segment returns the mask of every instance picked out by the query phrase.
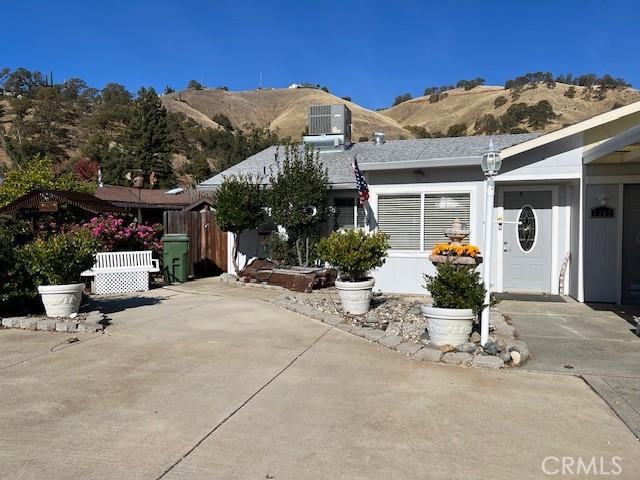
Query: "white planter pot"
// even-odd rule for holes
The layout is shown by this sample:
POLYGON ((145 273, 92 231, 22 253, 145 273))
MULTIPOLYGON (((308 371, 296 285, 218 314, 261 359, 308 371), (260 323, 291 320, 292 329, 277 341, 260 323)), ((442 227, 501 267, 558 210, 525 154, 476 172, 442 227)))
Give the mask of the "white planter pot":
POLYGON ((468 341, 472 328, 472 324, 475 317, 472 309, 462 309, 440 308, 427 305, 421 307, 423 316, 427 319, 427 328, 431 344, 435 346, 448 345, 456 346, 468 341))
POLYGON ((372 289, 376 281, 372 278, 368 280, 359 282, 348 282, 336 280, 335 285, 338 290, 344 312, 356 315, 366 314, 369 310, 372 293, 372 289))
POLYGON ((77 284, 58 285, 46 286, 39 286, 38 290, 41 296, 45 309, 47 317, 67 317, 74 313, 78 313, 82 298, 82 294, 85 284, 79 283, 77 284))

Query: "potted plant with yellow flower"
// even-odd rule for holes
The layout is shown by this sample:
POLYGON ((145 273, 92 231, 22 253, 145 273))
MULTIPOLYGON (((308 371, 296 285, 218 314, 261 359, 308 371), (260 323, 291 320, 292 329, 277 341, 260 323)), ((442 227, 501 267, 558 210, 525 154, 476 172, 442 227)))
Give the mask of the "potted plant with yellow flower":
POLYGON ((431 344, 435 346, 448 345, 456 346, 468 341, 474 321, 484 308, 485 288, 476 267, 481 262, 480 251, 478 247, 471 245, 463 245, 459 243, 468 233, 460 238, 448 235, 450 231, 464 231, 454 222, 453 228, 444 233, 453 239, 449 244, 436 244, 429 258, 435 266, 437 271, 436 275, 425 275, 425 287, 431 295, 433 304, 422 306, 422 312, 427 321, 427 328, 431 344))

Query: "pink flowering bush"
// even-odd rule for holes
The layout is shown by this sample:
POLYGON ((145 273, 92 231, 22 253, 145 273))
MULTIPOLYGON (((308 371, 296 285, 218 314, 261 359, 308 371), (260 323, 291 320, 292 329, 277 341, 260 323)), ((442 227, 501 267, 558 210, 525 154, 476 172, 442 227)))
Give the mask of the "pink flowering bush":
POLYGON ((133 222, 127 225, 123 219, 109 215, 107 216, 95 217, 81 227, 88 230, 99 241, 102 247, 102 251, 121 251, 152 250, 157 256, 161 256, 163 246, 161 241, 162 231, 162 225, 158 224, 150 225, 133 222))

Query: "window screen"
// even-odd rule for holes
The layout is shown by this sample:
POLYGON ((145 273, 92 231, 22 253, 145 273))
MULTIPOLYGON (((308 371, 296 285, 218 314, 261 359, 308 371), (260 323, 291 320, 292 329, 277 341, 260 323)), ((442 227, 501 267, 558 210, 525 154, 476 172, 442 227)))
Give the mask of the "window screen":
POLYGON ((380 195, 378 198, 378 224, 380 231, 388 234, 391 249, 400 250, 420 250, 421 204, 421 195, 380 195))

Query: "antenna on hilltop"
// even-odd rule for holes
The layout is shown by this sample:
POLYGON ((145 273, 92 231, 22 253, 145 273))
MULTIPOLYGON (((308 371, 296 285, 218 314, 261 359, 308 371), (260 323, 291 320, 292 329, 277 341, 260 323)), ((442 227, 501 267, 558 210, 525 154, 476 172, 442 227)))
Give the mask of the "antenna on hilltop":
POLYGON ((263 82, 262 77, 262 73, 260 70, 259 75, 259 85, 258 89, 261 90, 263 89, 263 82))

